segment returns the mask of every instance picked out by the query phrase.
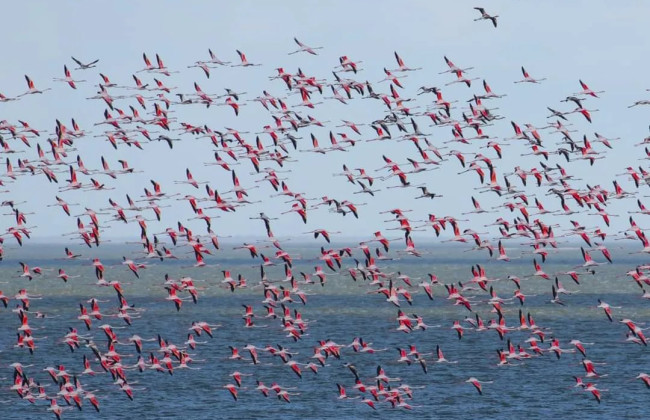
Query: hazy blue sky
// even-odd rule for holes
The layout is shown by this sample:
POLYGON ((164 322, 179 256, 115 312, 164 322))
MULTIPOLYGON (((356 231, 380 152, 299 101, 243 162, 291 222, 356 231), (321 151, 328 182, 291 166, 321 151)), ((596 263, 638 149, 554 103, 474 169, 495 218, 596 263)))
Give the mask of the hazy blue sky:
MULTIPOLYGON (((279 97, 287 94, 282 82, 269 80, 277 66, 293 73, 300 67, 305 73, 330 80, 340 55, 363 61, 361 73, 344 76, 372 83, 376 91, 389 92, 382 69, 396 67, 392 52, 398 51, 409 66, 424 68, 403 79, 402 97, 418 98, 412 105, 427 106, 434 96, 415 96, 418 86, 440 86, 447 100, 457 100, 452 115, 458 119, 474 93, 482 93, 481 79, 486 79, 495 91, 509 96, 485 102, 505 118, 484 129, 487 134, 501 138, 513 136, 510 121, 546 126, 547 106, 566 111, 575 107, 559 101, 580 89, 578 78, 605 94, 584 102, 587 109, 598 109, 590 125, 578 114, 569 115, 576 141, 596 131, 608 137, 622 137, 593 168, 583 161, 567 163, 556 156, 550 158, 583 180, 572 181, 576 187, 599 184, 612 190, 611 180, 626 167, 642 164, 643 148, 632 146, 648 135, 648 107, 626 108, 636 100, 650 98, 646 76, 650 32, 646 30, 649 6, 641 2, 490 1, 483 4, 490 13, 499 15, 497 30, 487 21, 475 22, 477 2, 386 1, 256 2, 177 2, 169 1, 63 2, 12 2, 4 7, 0 92, 11 97, 26 91, 23 75, 28 73, 39 88, 53 87, 43 95, 29 95, 18 102, 0 103, 0 118, 16 124, 19 118, 44 131, 53 131, 56 118, 69 124, 71 117, 92 134, 100 134, 106 126, 92 126, 103 118, 104 102, 84 99, 95 94, 101 71, 118 84, 133 85, 131 75, 143 67, 143 51, 153 60, 158 52, 170 69, 181 72, 167 76, 138 73, 144 82, 153 84, 154 75, 179 92, 192 93, 195 80, 208 93, 222 93, 225 87, 248 92, 243 98, 252 99, 264 89, 279 97), (199 68, 186 68, 198 60, 208 60, 208 47, 222 60, 237 62, 236 48, 246 53, 250 61, 264 64, 258 68, 215 68, 208 80, 199 68), (85 62, 100 58, 97 69, 73 72, 73 78, 88 80, 75 91, 51 78, 63 76, 63 65, 74 68, 71 55, 85 62), (444 86, 455 77, 446 72, 445 55, 462 67, 474 67, 466 76, 476 79, 470 88, 460 84, 444 86), (322 46, 318 56, 286 53, 295 50, 294 35, 309 46, 322 46), (520 66, 524 65, 533 77, 548 78, 540 85, 512 84, 521 78, 520 66)), ((396 225, 381 222, 389 218, 377 212, 395 207, 414 210, 409 217, 420 221, 429 213, 458 216, 471 208, 470 195, 476 195, 485 209, 509 200, 472 190, 479 185, 475 173, 459 174, 459 163, 451 159, 438 170, 409 176, 413 184, 422 184, 445 197, 434 201, 412 200, 419 193, 412 189, 383 189, 398 182, 394 179, 374 185, 382 189, 374 198, 354 193, 358 188, 333 175, 343 163, 373 171, 383 165, 382 153, 402 165, 407 157, 419 157, 409 142, 360 143, 349 153, 334 152, 324 156, 293 152, 292 173, 284 174, 291 189, 314 199, 325 195, 369 204, 360 208, 360 219, 328 213, 324 208, 309 211, 309 224, 303 225, 296 214, 279 215, 291 207, 280 197, 268 199, 272 191, 266 182, 250 192, 250 199, 265 202, 240 208, 234 215, 212 210, 214 231, 223 235, 263 235, 263 223, 247 219, 261 211, 279 218, 273 225, 277 236, 288 236, 320 227, 364 237, 396 225)), ((67 176, 60 174, 60 185, 48 184, 44 176, 22 177, 7 186, 2 199, 28 200, 20 209, 31 213, 28 225, 38 225, 33 237, 50 237, 75 230, 75 220, 52 205, 57 194, 69 201, 97 209, 108 206, 108 196, 126 206, 125 193, 137 198, 153 178, 161 183, 165 191, 204 196, 203 190, 172 183, 183 178, 187 166, 196 178, 223 192, 231 189, 230 174, 220 168, 202 166, 213 158, 209 141, 184 135, 172 152, 162 143, 144 144, 144 152, 121 144, 117 152, 103 139, 91 135, 77 141, 78 152, 70 152, 69 161, 79 152, 88 168, 99 168, 101 154, 117 169, 119 158, 145 173, 121 177, 116 182, 99 174, 96 178, 117 189, 104 192, 57 192, 67 176)), ((171 116, 196 125, 207 124, 214 129, 237 128, 251 144, 261 127, 274 121, 258 103, 247 103, 236 118, 229 107, 174 106, 171 116)), ((310 147, 309 134, 313 132, 326 146, 328 131, 342 119, 365 123, 384 117, 386 109, 381 102, 357 97, 345 105, 330 100, 303 114, 330 121, 325 128, 312 127, 300 130, 302 150, 310 147)), ((202 233, 203 221, 186 221, 192 214, 187 202, 173 202, 163 210, 163 222, 151 224, 153 233, 182 221, 202 233)), ((521 143, 504 146, 504 159, 495 163, 500 177, 517 165, 527 170, 539 165, 539 158, 518 156, 529 148, 521 143)), ((427 117, 415 117, 432 142, 439 145, 451 138, 451 127, 428 127, 427 117)), ((105 237, 138 237, 138 224, 105 223, 105 237)), ((234 167, 244 186, 258 185, 248 160, 234 167)), ((461 224, 483 232, 482 225, 506 214, 503 210, 461 224)), ((548 187, 526 189, 528 193, 538 195, 548 209, 558 209, 558 199, 543 196, 548 187)), ((28 150, 12 139, 10 145, 25 152, 8 157, 36 160, 35 139, 30 139, 33 147, 28 150)), ((610 204, 610 212, 623 215, 636 206, 633 198, 610 204)), ((561 137, 546 130, 541 134, 547 150, 554 150, 561 137)), ((600 217, 575 215, 588 226, 602 225, 600 217)), ((478 145, 451 145, 471 157, 478 145)), ((627 217, 619 217, 609 231, 614 232, 626 226, 627 217)), ((546 216, 547 224, 558 221, 567 228, 569 219, 546 216)), ((618 178, 625 189, 634 190, 633 184, 623 176, 618 178)), ((136 103, 132 98, 116 102, 121 109, 136 103)), ((366 125, 358 139, 376 136, 366 125)), ((432 237, 431 231, 414 233, 416 240, 432 237)), ((13 216, 3 216, 3 231, 13 223, 13 216)), ((111 95, 130 94, 134 91, 111 89, 111 95)), ((301 99, 293 94, 285 102, 296 105, 301 99)), ((494 151, 480 149, 482 153, 494 158, 494 151)), ((46 147, 45 134, 37 141, 46 147)), ((267 134, 260 137, 269 145, 267 134)))

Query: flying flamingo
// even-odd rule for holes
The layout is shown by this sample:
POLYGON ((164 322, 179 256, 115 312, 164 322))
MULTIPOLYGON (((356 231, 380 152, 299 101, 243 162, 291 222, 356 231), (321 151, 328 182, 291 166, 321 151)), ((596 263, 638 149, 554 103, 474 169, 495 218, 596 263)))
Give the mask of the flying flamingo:
POLYGON ((235 64, 230 66, 233 67, 237 67, 239 66, 244 67, 257 66, 261 66, 261 64, 257 63, 250 63, 247 59, 246 55, 242 52, 240 50, 236 50, 236 51, 240 58, 241 62, 240 64, 235 64))
POLYGON ((73 80, 73 79, 70 72, 67 67, 67 66, 64 65, 64 72, 65 78, 55 78, 52 80, 57 81, 62 81, 68 83, 68 84, 71 88, 75 89, 77 88, 76 83, 85 82, 85 80, 73 80))
POLYGON ((491 20, 494 27, 496 28, 497 26, 497 19, 498 15, 490 15, 486 12, 484 8, 480 7, 474 7, 474 9, 481 13, 481 17, 474 19, 474 21, 485 20, 491 20))
POLYGON ((28 91, 22 94, 21 94, 17 96, 20 97, 30 94, 41 94, 45 92, 46 91, 51 90, 51 88, 46 88, 42 90, 40 90, 36 88, 34 83, 30 77, 26 75, 23 77, 25 77, 28 87, 28 91))
POLYGON ((99 61, 99 59, 86 63, 84 63, 74 57, 70 58, 80 67, 76 68, 80 70, 85 70, 96 67, 96 65, 99 61))
POLYGON ((521 69, 524 79, 513 82, 516 83, 533 83, 538 84, 542 81, 547 79, 543 78, 539 79, 531 77, 522 65, 521 69))
POLYGON ((310 47, 302 43, 295 37, 293 38, 294 42, 301 48, 297 50, 289 53, 288 54, 290 55, 295 54, 299 52, 303 52, 303 51, 313 55, 317 55, 318 54, 314 51, 316 50, 324 48, 322 47, 310 47))
POLYGON ((470 377, 469 379, 465 381, 467 383, 471 383, 476 389, 480 396, 481 395, 483 394, 482 388, 482 384, 486 384, 493 383, 493 381, 480 381, 476 378, 474 377, 470 377))

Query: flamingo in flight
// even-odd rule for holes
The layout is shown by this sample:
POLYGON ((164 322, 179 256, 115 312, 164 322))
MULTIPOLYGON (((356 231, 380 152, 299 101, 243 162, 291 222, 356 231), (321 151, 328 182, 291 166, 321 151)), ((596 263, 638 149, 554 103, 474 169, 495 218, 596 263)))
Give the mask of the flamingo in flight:
POLYGON ((20 97, 31 94, 41 94, 45 92, 46 91, 51 90, 51 88, 47 88, 40 90, 36 88, 34 83, 32 79, 27 75, 24 75, 29 90, 22 94, 18 95, 18 97, 20 97))
POLYGON ((96 67, 96 65, 99 61, 99 59, 94 60, 90 62, 84 63, 72 56, 71 58, 79 67, 76 69, 81 70, 85 70, 90 69, 96 67))
POLYGON ((240 58, 240 64, 234 64, 230 66, 233 67, 244 67, 261 66, 261 64, 257 63, 252 63, 248 61, 246 55, 242 52, 240 50, 236 50, 236 51, 240 58))
POLYGON ((57 81, 62 81, 68 83, 69 86, 74 89, 77 89, 76 83, 84 82, 87 80, 73 80, 73 79, 69 70, 65 64, 64 66, 64 72, 65 78, 55 78, 52 80, 57 81))
POLYGON ((524 79, 519 80, 514 82, 515 83, 531 83, 538 84, 542 81, 546 80, 546 78, 534 78, 530 76, 530 75, 522 65, 521 69, 524 79))
POLYGON ((474 21, 485 20, 490 20, 495 28, 497 27, 497 21, 498 15, 490 15, 486 12, 484 8, 480 7, 474 7, 474 9, 478 11, 481 15, 481 17, 474 19, 474 21))
POLYGON ((486 384, 493 383, 493 381, 481 381, 474 377, 471 377, 464 382, 469 383, 473 385, 476 389, 479 394, 479 395, 483 395, 482 384, 486 384))
POLYGON ((319 55, 314 51, 316 50, 324 48, 322 47, 310 47, 301 42, 295 37, 293 39, 296 44, 300 47, 299 49, 292 52, 288 53, 290 55, 295 54, 301 52, 306 52, 313 55, 319 55))

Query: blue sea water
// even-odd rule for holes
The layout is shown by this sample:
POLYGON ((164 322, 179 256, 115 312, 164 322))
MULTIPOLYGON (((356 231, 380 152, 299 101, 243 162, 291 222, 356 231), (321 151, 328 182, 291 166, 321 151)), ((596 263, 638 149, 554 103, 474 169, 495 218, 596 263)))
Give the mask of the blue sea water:
MULTIPOLYGON (((9 389, 13 380, 12 362, 22 362, 27 375, 47 386, 48 396, 59 391, 43 368, 64 365, 68 372, 78 374, 84 389, 95 392, 102 408, 98 415, 85 400, 82 411, 66 407, 63 418, 222 418, 227 419, 296 418, 537 418, 553 416, 561 418, 647 418, 650 392, 635 375, 650 371, 650 348, 625 342, 627 327, 617 320, 628 317, 644 328, 650 319, 650 300, 641 298, 641 289, 624 273, 647 261, 621 251, 614 264, 596 267, 597 275, 583 275, 579 286, 565 276, 560 277, 565 288, 576 293, 561 296, 564 306, 550 303, 552 281, 525 277, 534 271, 529 257, 503 264, 487 260, 484 254, 462 252, 464 248, 449 246, 428 246, 422 258, 409 257, 377 263, 384 272, 409 274, 413 279, 413 305, 400 301, 404 313, 421 315, 430 328, 405 334, 397 331, 397 309, 364 280, 352 281, 346 270, 328 272, 326 284, 300 285, 308 293, 306 306, 297 301, 287 306, 300 312, 308 324, 306 334, 296 343, 283 332, 279 319, 264 319, 263 292, 259 286, 259 261, 226 246, 202 268, 193 268, 191 259, 176 261, 148 260, 138 280, 121 263, 121 255, 132 255, 134 248, 106 245, 94 252, 107 268, 106 278, 122 280, 126 300, 140 311, 130 327, 114 316, 94 321, 89 332, 78 318, 80 305, 92 297, 99 299, 102 312, 108 315, 116 313, 116 292, 110 287, 97 287, 91 260, 61 261, 59 245, 33 246, 29 264, 44 268, 44 273, 30 281, 20 277, 18 261, 7 257, 0 265, 0 289, 10 298, 22 288, 43 298, 31 300, 29 322, 38 347, 32 356, 26 349, 14 348, 19 317, 11 311, 18 301, 11 299, 8 309, 0 308, 0 407, 3 419, 47 418, 49 401, 28 402, 9 389), (504 279, 510 274, 522 277, 522 291, 529 296, 522 307, 517 301, 504 302, 503 311, 507 326, 518 327, 518 310, 531 314, 548 337, 539 347, 548 348, 551 336, 559 338, 561 348, 574 349, 568 342, 577 338, 586 344, 587 352, 601 378, 585 379, 603 391, 600 405, 589 392, 575 386, 574 376, 584 376, 581 354, 565 353, 559 359, 551 353, 499 367, 497 349, 507 349, 506 339, 527 349, 530 331, 510 331, 502 341, 494 330, 476 332, 463 320, 475 314, 449 300, 443 286, 434 286, 434 299, 430 301, 417 285, 429 273, 435 273, 442 283, 468 282, 472 276, 469 268, 478 263, 485 267, 488 277, 503 279, 490 283, 501 298, 511 299, 515 284, 504 279), (159 335, 182 348, 193 320, 221 325, 211 338, 201 334, 196 350, 190 350, 196 370, 176 369, 172 375, 151 370, 127 370, 127 378, 135 389, 134 401, 130 401, 107 374, 81 375, 83 354, 90 358, 94 370, 102 371, 91 350, 84 346, 72 353, 62 341, 70 326, 90 337, 104 352, 107 338, 97 325, 112 324, 121 343, 134 334, 153 339, 159 335), (252 364, 243 346, 283 346, 291 351, 296 362, 308 364, 319 340, 330 340, 346 346, 356 337, 361 337, 379 352, 361 354, 348 347, 342 349, 340 361, 331 356, 315 375, 303 366, 302 380, 276 356, 260 350, 260 365, 252 364), (372 396, 354 391, 354 377, 345 364, 353 363, 366 386, 375 384, 376 366, 382 366, 388 376, 399 378, 391 387, 407 384, 413 389, 412 410, 391 407, 387 402, 376 402, 376 411, 359 401, 372 396), (200 289, 198 304, 186 301, 179 312, 169 300, 163 285, 165 273, 174 278, 191 275, 200 289), (428 374, 417 364, 398 363, 398 348, 406 348, 414 344, 427 360, 428 374), (256 380, 289 388, 291 403, 280 401, 272 390, 268 398, 255 389, 256 380), (223 286, 221 270, 230 270, 233 277, 241 273, 248 279, 248 288, 233 292, 223 286), (229 375, 236 370, 244 374, 237 402, 223 386, 234 381, 229 375), (244 305, 253 305, 255 328, 244 328, 244 305), (614 307, 614 323, 596 305, 599 297, 614 307), (465 380, 473 376, 485 382, 482 396, 465 380), (436 345, 440 346, 452 364, 435 363, 436 345), (229 360, 229 346, 237 347, 246 360, 229 360), (349 396, 362 398, 339 400, 336 383, 345 386, 349 396), (451 326, 457 319, 467 328, 461 340, 451 326), (64 284, 55 274, 60 266, 73 278, 64 284), (36 311, 47 315, 37 319, 36 311)), ((561 250, 543 266, 548 274, 567 270, 581 263, 579 249, 561 250)), ((293 272, 298 279, 300 271, 313 273, 315 265, 324 265, 313 255, 313 247, 294 244, 289 253, 303 256, 294 262, 293 272)), ((472 309, 486 322, 497 317, 488 304, 489 294, 479 289, 462 293, 472 302, 472 309)), ((282 264, 267 268, 267 276, 277 286, 289 287, 282 264)), ((133 365, 138 357, 134 345, 117 345, 125 365, 133 365)), ((146 341, 142 355, 163 358, 156 341, 146 341)), ((352 259, 344 259, 344 268, 353 265, 352 259)))

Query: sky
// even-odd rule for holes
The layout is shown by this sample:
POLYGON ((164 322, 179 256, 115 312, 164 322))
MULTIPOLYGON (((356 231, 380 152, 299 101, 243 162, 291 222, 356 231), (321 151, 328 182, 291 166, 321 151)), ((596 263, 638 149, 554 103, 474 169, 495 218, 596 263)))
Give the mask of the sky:
MULTIPOLYGON (((183 139, 170 150, 162 142, 146 143, 143 151, 121 145, 115 151, 101 135, 107 126, 93 126, 103 119, 104 102, 85 99, 96 94, 100 71, 117 84, 133 86, 132 74, 153 85, 155 76, 179 93, 191 93, 195 81, 207 92, 223 94, 226 87, 244 93, 238 118, 229 107, 172 106, 170 116, 194 125, 209 125, 212 129, 237 128, 251 144, 262 126, 273 122, 270 113, 251 100, 265 89, 294 106, 300 102, 299 95, 289 94, 280 80, 270 80, 278 66, 293 74, 299 67, 307 74, 330 81, 341 55, 361 62, 359 74, 343 76, 370 82, 376 92, 389 92, 383 69, 397 67, 393 55, 396 50, 410 67, 422 67, 401 80, 400 96, 416 99, 408 104, 425 109, 434 96, 416 95, 419 86, 438 86, 453 104, 452 116, 458 119, 473 94, 483 93, 481 79, 487 80, 495 92, 508 95, 485 103, 504 118, 483 129, 487 134, 502 139, 514 135, 509 121, 543 127, 549 123, 547 107, 568 111, 576 107, 559 101, 580 90, 579 78, 603 94, 585 101, 585 108, 596 109, 591 125, 578 114, 568 115, 575 140, 598 133, 618 138, 612 151, 595 145, 605 158, 591 167, 584 161, 569 162, 553 155, 548 163, 560 163, 579 180, 571 181, 577 188, 599 184, 611 191, 613 178, 643 199, 644 187, 637 191, 627 176, 616 177, 628 166, 645 165, 643 148, 635 145, 648 135, 648 107, 627 108, 637 100, 650 98, 643 70, 648 68, 647 46, 650 42, 646 21, 650 6, 641 2, 619 3, 588 1, 489 1, 483 7, 499 16, 496 30, 489 21, 477 21, 476 2, 387 1, 255 2, 177 2, 169 1, 61 2, 36 1, 8 3, 0 33, 3 39, 0 93, 13 97, 27 90, 23 75, 28 74, 39 88, 53 88, 41 95, 29 95, 16 102, 0 103, 0 119, 16 124, 20 119, 51 135, 57 118, 67 124, 73 117, 90 135, 77 141, 67 160, 80 154, 88 168, 100 168, 101 155, 116 169, 120 158, 142 172, 113 179, 97 174, 96 178, 115 190, 59 192, 67 174, 59 174, 60 184, 49 184, 43 175, 19 177, 14 183, 4 177, 2 200, 13 199, 26 214, 36 240, 51 240, 76 229, 76 221, 54 205, 57 194, 73 205, 73 216, 88 207, 98 210, 108 206, 108 197, 126 206, 125 193, 138 200, 153 178, 170 194, 205 196, 204 190, 173 183, 183 180, 188 167, 196 178, 223 193, 233 188, 229 172, 202 163, 211 161, 214 149, 207 139, 173 132, 171 136, 183 139), (223 61, 238 62, 236 48, 261 67, 216 67, 208 80, 199 68, 187 68, 198 60, 207 60, 209 47, 223 61), (72 71, 75 79, 87 79, 75 90, 51 79, 63 76, 63 64, 73 69, 72 55, 83 61, 100 60, 96 69, 72 71), (455 79, 446 71, 445 55, 461 67, 473 67, 466 76, 475 79, 470 88, 460 84, 445 85, 455 79), (158 52, 173 73, 169 77, 141 72, 143 52, 153 60, 158 52), (310 46, 320 46, 317 57, 295 51, 294 36, 310 46), (521 65, 534 77, 547 79, 540 84, 513 84, 521 78, 521 65)), ((437 170, 408 176, 411 181, 443 196, 434 200, 415 200, 416 189, 386 188, 398 184, 395 178, 376 183, 376 197, 355 193, 359 188, 334 175, 345 164, 382 176, 383 154, 407 169, 406 158, 419 156, 411 143, 393 141, 359 143, 352 150, 321 155, 291 151, 290 173, 280 173, 292 190, 314 199, 325 195, 362 204, 359 219, 328 212, 323 208, 308 211, 309 222, 304 225, 296 214, 281 214, 292 207, 283 197, 269 197, 274 193, 245 159, 233 167, 245 187, 260 186, 250 191, 250 200, 262 201, 227 214, 212 210, 213 230, 222 236, 245 237, 265 235, 262 221, 248 219, 262 211, 279 219, 272 222, 277 237, 294 237, 317 228, 340 231, 340 235, 364 238, 396 226, 382 211, 397 207, 410 210, 411 220, 424 220, 429 213, 459 217, 472 210, 471 196, 478 198, 485 210, 513 200, 473 189, 480 186, 474 173, 457 174, 463 169, 452 157, 437 170)), ((355 97, 347 105, 315 96, 316 109, 294 108, 329 124, 300 129, 299 149, 309 149, 311 132, 326 146, 329 131, 352 133, 336 126, 344 119, 367 124, 386 115, 386 107, 379 101, 355 97)), ((188 219, 193 216, 188 203, 174 198, 164 202, 162 222, 149 221, 152 232, 160 232, 179 221, 202 233, 204 222, 188 219)), ((426 116, 414 117, 432 143, 460 150, 470 158, 478 151, 494 159, 495 152, 472 145, 443 144, 451 138, 451 127, 430 127, 426 116)), ((515 167, 539 167, 540 158, 519 156, 530 150, 523 142, 504 145, 504 160, 494 161, 500 178, 515 167)), ((113 213, 102 215, 104 238, 138 238, 138 224, 109 222, 113 213)), ((615 215, 609 233, 627 228, 627 212, 637 207, 634 198, 612 202, 607 210, 615 215)), ((514 218, 502 207, 494 213, 473 215, 461 226, 479 231, 498 217, 514 218)), ((12 139, 9 145, 22 152, 7 157, 15 164, 17 158, 36 161, 35 142, 46 147, 45 133, 39 138, 30 138, 31 149, 12 139)), ((528 187, 523 191, 536 196, 551 210, 559 209, 557 198, 545 196, 549 187, 528 187)), ((543 143, 549 151, 555 150, 562 137, 543 129, 543 143)), ((588 227, 603 225, 598 216, 576 215, 588 227)), ((543 220, 568 228, 568 218, 549 215, 543 220)), ((1 219, 3 231, 14 223, 8 207, 1 219)), ((117 106, 126 110, 137 102, 132 98, 117 99, 117 106)), ((415 241, 432 239, 432 231, 414 232, 415 241)), ((374 130, 365 125, 359 140, 375 137, 374 130)), ((131 95, 133 90, 111 89, 113 95, 131 95)), ((266 147, 271 143, 267 134, 259 134, 266 147)))

